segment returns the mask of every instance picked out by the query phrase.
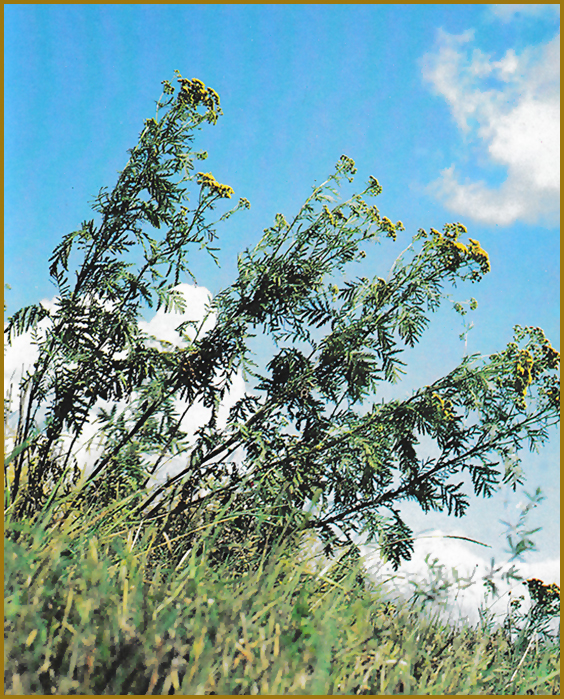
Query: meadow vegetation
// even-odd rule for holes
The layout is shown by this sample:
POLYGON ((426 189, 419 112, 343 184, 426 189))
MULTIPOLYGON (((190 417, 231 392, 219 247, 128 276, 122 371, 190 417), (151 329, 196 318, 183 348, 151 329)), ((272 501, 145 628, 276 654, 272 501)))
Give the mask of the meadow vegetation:
POLYGON ((314 557, 311 546, 291 547, 276 541, 267 557, 252 536, 243 548, 235 545, 223 564, 211 563, 215 546, 222 541, 225 513, 203 526, 195 519, 192 530, 199 530, 183 560, 173 565, 172 541, 162 537, 158 525, 132 527, 128 504, 116 503, 98 512, 76 513, 61 521, 48 511, 34 523, 8 524, 5 554, 6 694, 377 694, 559 694, 559 638, 538 633, 544 622, 559 612, 558 594, 533 606, 526 615, 513 614, 512 624, 494 624, 485 614, 478 625, 444 619, 422 590, 410 599, 401 599, 365 574, 364 566, 345 550, 331 560, 320 554, 314 557))
MULTIPOLYGON (((365 570, 357 545, 361 539, 375 545, 395 569, 412 556, 414 535, 397 506, 404 501, 462 518, 469 505, 465 481, 479 497, 491 497, 502 481, 514 489, 524 481, 521 447, 539 448, 559 419, 559 355, 539 327, 515 327, 513 341, 495 354, 466 356, 455 369, 405 399, 375 400, 378 386, 401 379, 403 351, 419 342, 434 312, 445 302, 463 316, 477 307, 477 300, 453 301, 447 289, 480 281, 491 269, 488 254, 459 222, 416 232, 385 277, 347 277, 344 269, 366 257, 365 247, 403 240, 404 226, 382 215, 371 201, 382 189, 373 176, 362 191, 342 200, 339 188, 351 186, 357 169, 350 158, 342 155, 328 181, 316 187, 290 222, 280 213, 254 248, 239 255, 237 279, 213 299, 205 319, 181 323, 179 346, 149 337, 138 324, 147 308, 182 311, 186 302, 177 285, 192 275, 192 252, 204 250, 215 258, 216 227, 250 202, 245 199, 215 218, 214 210, 233 198, 234 190, 194 166, 208 155, 190 148, 196 131, 220 117, 219 95, 200 81, 178 77, 178 91, 167 80, 154 118, 148 119, 113 190, 102 189, 93 206, 97 216, 63 238, 50 259, 50 274, 58 290, 54 305, 34 304, 14 312, 6 324, 7 341, 28 332, 37 346, 37 360, 5 402, 5 685, 7 694, 559 694, 559 638, 547 628, 559 611, 559 588, 534 579, 526 582, 532 605, 517 596, 501 625, 484 611, 478 626, 440 616, 436 590, 416 588, 411 598, 401 598, 365 570), (79 449, 90 426, 96 425, 94 465, 84 469, 79 449), (221 408, 240 374, 250 388, 222 418, 221 408), (195 436, 184 429, 184 417, 196 405, 208 412, 195 436), (263 365, 251 350, 258 336, 275 349, 263 365), (165 481, 154 480, 161 467, 178 467, 165 481)), ((528 530, 509 543, 516 560, 533 545, 528 530)), ((506 577, 522 585, 515 568, 506 577)))

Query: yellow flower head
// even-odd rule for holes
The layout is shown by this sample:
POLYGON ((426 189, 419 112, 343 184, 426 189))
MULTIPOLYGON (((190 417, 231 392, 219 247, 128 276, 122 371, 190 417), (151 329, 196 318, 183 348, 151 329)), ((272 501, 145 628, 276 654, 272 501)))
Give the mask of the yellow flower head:
POLYGON ((545 356, 549 369, 555 369, 558 367, 560 360, 560 354, 557 350, 553 348, 547 340, 542 346, 543 352, 545 356))
POLYGON ((440 417, 448 421, 453 419, 453 406, 451 400, 444 400, 437 392, 433 392, 431 396, 440 417))
POLYGON ((445 238, 441 237, 436 239, 438 248, 444 252, 445 260, 447 269, 454 272, 462 265, 468 254, 468 250, 464 244, 457 242, 456 238, 450 236, 445 238))
POLYGON ((332 213, 328 207, 326 206, 328 205, 323 205, 323 211, 325 215, 326 215, 330 222, 333 226, 335 225, 335 221, 332 213))
POLYGON ((233 188, 227 185, 221 184, 217 182, 211 173, 198 173, 197 184, 201 185, 203 189, 207 186, 212 194, 215 194, 223 198, 230 198, 234 192, 233 188))
POLYGON ((480 245, 479 241, 469 238, 468 252, 470 257, 478 263, 483 274, 488 273, 491 269, 488 253, 480 245))
POLYGON ((527 350, 520 350, 517 359, 515 366, 515 376, 514 387, 519 396, 519 402, 522 406, 526 396, 528 388, 532 382, 532 370, 534 361, 531 353, 527 350))
POLYGON ((374 176, 370 175, 367 190, 375 195, 379 195, 382 191, 382 188, 378 181, 374 176))
POLYGON ((380 221, 380 226, 381 230, 386 231, 387 237, 391 238, 395 241, 397 237, 396 227, 388 217, 382 217, 380 221))
POLYGON ((221 113, 219 106, 220 101, 217 92, 211 88, 206 88, 205 84, 197 78, 190 80, 183 78, 179 78, 178 81, 181 85, 181 89, 178 96, 178 100, 195 108, 201 104, 207 108, 212 114, 221 113))

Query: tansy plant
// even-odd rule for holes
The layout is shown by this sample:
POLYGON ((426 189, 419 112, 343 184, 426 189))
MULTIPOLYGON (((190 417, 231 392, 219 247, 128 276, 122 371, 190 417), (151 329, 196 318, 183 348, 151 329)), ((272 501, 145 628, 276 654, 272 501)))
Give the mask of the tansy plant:
POLYGON ((419 342, 434 313, 457 283, 478 282, 491 269, 488 255, 461 223, 446 224, 442 231, 420 229, 384 276, 345 278, 344 273, 375 246, 404 241, 404 225, 382 215, 373 200, 383 191, 373 176, 359 193, 344 200, 339 194, 341 182, 353 182, 357 170, 352 159, 342 155, 329 179, 315 187, 295 215, 277 215, 255 246, 239 255, 237 278, 212 300, 215 325, 204 333, 204 322, 181 325, 182 347, 151 343, 138 324, 145 305, 172 313, 185 307, 176 285, 192 276, 191 254, 202 247, 214 256, 217 224, 250 203, 245 199, 214 220, 215 206, 232 197, 233 189, 194 167, 207 154, 191 150, 196 130, 221 116, 219 96, 200 81, 178 77, 179 91, 166 80, 155 117, 147 120, 114 189, 100 191, 94 206, 96 216, 62 239, 50 259, 50 274, 59 291, 53 309, 37 304, 21 309, 8 320, 6 340, 30 330, 38 343, 39 357, 21 383, 15 444, 8 457, 7 502, 14 520, 74 498, 83 507, 96 507, 126 496, 134 499, 131 517, 137 522, 159 521, 173 563, 183 560, 193 540, 185 533, 204 525, 214 512, 228 508, 226 536, 216 542, 212 557, 228 560, 235 544, 257 534, 256 545, 267 553, 272 543, 309 528, 320 536, 328 551, 358 535, 378 543, 384 555, 396 566, 413 553, 412 531, 399 513, 400 503, 413 500, 423 509, 463 516, 469 504, 462 481, 468 473, 476 496, 491 497, 502 481, 514 487, 522 481, 519 453, 524 442, 536 449, 559 418, 558 354, 539 328, 516 328, 514 341, 493 356, 467 355, 455 369, 404 399, 376 400, 378 386, 400 380, 403 370, 402 353, 419 342), (94 410, 98 414, 100 456, 88 474, 83 474, 74 451, 94 410), (218 408, 241 370, 252 387, 230 411, 226 424, 219 423, 218 408), (191 440, 181 426, 186 410, 199 402, 209 409, 209 419, 191 440), (150 476, 172 456, 184 460, 180 472, 157 487, 150 487, 150 476), (274 349, 269 359, 260 364, 250 348, 255 335, 266 337, 274 349), (422 438, 433 441, 434 449, 422 448, 422 438))

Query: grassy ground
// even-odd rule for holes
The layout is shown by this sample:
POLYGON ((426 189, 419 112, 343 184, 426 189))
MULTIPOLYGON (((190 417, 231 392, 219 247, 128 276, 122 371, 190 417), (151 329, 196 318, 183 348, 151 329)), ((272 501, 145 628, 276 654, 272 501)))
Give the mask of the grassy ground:
POLYGON ((180 558, 174 542, 155 526, 142 529, 131 524, 123 507, 89 515, 71 514, 58 523, 50 514, 34 525, 6 524, 5 557, 5 694, 310 694, 559 694, 559 641, 509 640, 505 631, 444 622, 423 607, 396 600, 375 583, 368 583, 354 564, 347 574, 343 566, 329 560, 313 561, 305 548, 280 547, 267 558, 253 551, 252 543, 232 550, 223 562, 213 559, 223 525, 218 521, 203 527, 180 558))

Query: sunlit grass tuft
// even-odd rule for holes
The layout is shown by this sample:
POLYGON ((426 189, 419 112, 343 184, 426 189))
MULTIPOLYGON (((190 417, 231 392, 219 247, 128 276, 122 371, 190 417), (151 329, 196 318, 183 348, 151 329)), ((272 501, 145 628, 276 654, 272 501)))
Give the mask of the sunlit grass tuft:
POLYGON ((172 557, 173 544, 160 533, 158 523, 142 528, 128 521, 128 509, 122 503, 90 515, 70 512, 57 523, 49 513, 34 524, 7 524, 5 552, 5 685, 7 694, 555 694, 559 693, 559 642, 532 640, 520 653, 504 631, 447 622, 437 614, 423 613, 423 607, 393 598, 379 584, 367 582, 359 563, 351 563, 348 573, 336 561, 315 559, 310 546, 278 546, 267 556, 252 551, 242 560, 238 550, 222 562, 212 555, 226 523, 218 512, 216 526, 200 526, 180 559, 172 557))

